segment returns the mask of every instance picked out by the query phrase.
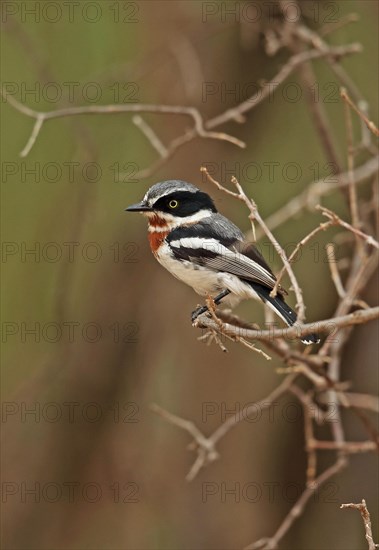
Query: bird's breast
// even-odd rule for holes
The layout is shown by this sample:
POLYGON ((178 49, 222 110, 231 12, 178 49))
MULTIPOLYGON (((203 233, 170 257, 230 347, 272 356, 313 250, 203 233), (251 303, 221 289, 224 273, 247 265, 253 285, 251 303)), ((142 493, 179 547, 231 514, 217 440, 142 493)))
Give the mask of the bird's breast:
POLYGON ((162 228, 159 228, 159 231, 151 230, 149 230, 148 236, 150 247, 154 255, 157 256, 159 250, 169 232, 169 230, 162 230, 162 228))
POLYGON ((156 257, 160 264, 179 280, 192 287, 198 294, 203 295, 218 293, 222 288, 219 284, 217 272, 202 266, 196 265, 192 261, 176 259, 168 243, 167 242, 163 242, 158 251, 156 257))
POLYGON ((148 225, 148 236, 150 247, 153 253, 156 257, 162 244, 169 233, 172 229, 171 224, 167 222, 164 218, 156 214, 152 215, 154 216, 149 216, 148 225))

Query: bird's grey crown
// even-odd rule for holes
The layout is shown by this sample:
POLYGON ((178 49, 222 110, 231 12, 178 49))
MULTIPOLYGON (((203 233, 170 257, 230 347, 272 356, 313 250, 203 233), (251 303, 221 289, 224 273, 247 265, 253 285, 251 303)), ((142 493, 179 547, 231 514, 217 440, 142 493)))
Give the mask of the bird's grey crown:
POLYGON ((157 183, 150 188, 147 192, 144 197, 144 201, 148 203, 149 205, 153 205, 158 199, 164 196, 169 194, 174 191, 185 191, 195 193, 199 191, 197 187, 189 183, 182 180, 167 180, 162 182, 157 183))

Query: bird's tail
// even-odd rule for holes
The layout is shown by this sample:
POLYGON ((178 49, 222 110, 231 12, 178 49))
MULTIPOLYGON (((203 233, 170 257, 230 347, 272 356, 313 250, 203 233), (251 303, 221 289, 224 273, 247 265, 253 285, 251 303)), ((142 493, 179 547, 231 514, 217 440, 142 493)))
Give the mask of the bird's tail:
MULTIPOLYGON (((274 297, 270 297, 270 289, 257 283, 252 283, 251 285, 263 302, 267 305, 290 327, 296 323, 297 319, 296 313, 287 305, 282 296, 278 294, 274 297)), ((301 338, 302 342, 307 345, 320 343, 320 337, 316 334, 310 334, 301 338)))

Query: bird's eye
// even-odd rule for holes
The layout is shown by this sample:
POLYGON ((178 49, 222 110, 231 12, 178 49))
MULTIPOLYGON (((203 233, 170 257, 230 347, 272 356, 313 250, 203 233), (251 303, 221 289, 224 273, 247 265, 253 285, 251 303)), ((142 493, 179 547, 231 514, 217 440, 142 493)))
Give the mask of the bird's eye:
POLYGON ((172 199, 174 200, 170 200, 168 204, 171 209, 173 209, 177 208, 179 203, 177 202, 179 201, 172 199))

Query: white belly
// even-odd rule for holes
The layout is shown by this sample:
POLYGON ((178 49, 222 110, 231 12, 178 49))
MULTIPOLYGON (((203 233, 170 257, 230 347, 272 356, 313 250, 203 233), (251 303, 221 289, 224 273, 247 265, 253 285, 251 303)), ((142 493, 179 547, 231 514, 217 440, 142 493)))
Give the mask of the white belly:
POLYGON ((197 266, 189 261, 180 261, 173 259, 166 247, 168 245, 162 245, 160 251, 160 253, 156 256, 160 264, 167 269, 170 273, 183 282, 190 286, 199 294, 204 296, 208 294, 213 295, 221 291, 222 289, 219 280, 218 273, 205 268, 201 266, 197 266))
POLYGON ((158 255, 156 256, 161 265, 167 269, 170 273, 180 280, 193 288, 198 294, 203 296, 210 295, 214 297, 224 289, 230 290, 231 294, 224 299, 223 303, 227 303, 234 306, 242 299, 260 299, 250 285, 240 280, 237 276, 223 272, 217 272, 201 266, 197 266, 189 261, 178 261, 171 256, 168 245, 163 244, 158 255))

